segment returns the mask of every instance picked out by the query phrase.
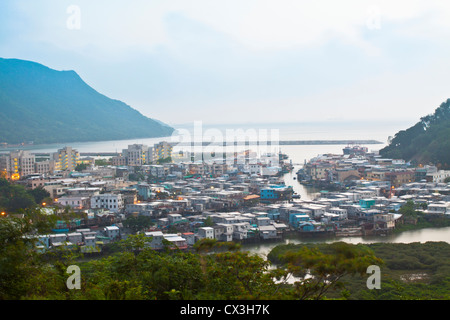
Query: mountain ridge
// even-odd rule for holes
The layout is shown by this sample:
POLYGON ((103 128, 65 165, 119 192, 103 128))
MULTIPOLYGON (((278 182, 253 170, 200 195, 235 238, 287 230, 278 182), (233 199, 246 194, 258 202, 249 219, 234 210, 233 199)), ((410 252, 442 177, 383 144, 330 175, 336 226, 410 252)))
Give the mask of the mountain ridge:
POLYGON ((172 135, 174 129, 158 120, 151 119, 143 115, 137 110, 119 100, 110 98, 100 93, 90 86, 73 70, 58 71, 36 62, 16 59, 8 59, 0 58, 0 142, 13 143, 20 143, 31 140, 36 144, 51 143, 95 141, 161 137, 172 135))

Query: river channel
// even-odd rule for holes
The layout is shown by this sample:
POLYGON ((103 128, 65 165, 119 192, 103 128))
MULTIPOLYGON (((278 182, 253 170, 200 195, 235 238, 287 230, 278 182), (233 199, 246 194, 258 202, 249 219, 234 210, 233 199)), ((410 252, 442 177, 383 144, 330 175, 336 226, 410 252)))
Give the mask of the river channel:
MULTIPOLYGON (((322 238, 303 238, 292 236, 287 237, 283 240, 275 242, 264 242, 248 244, 243 244, 243 249, 260 255, 264 257, 276 246, 282 244, 296 244, 316 242, 317 243, 330 243, 340 241, 354 244, 363 243, 389 242, 394 243, 406 243, 419 242, 424 243, 430 241, 436 242, 441 241, 450 243, 450 227, 445 227, 441 228, 428 228, 417 230, 405 231, 401 233, 384 236, 366 236, 322 238)), ((296 179, 296 171, 303 166, 302 165, 294 162, 294 170, 291 172, 284 175, 284 180, 287 185, 291 185, 296 193, 300 195, 302 199, 312 199, 318 195, 319 190, 315 190, 301 185, 296 179)), ((288 154, 293 155, 292 150, 289 150, 288 154)))

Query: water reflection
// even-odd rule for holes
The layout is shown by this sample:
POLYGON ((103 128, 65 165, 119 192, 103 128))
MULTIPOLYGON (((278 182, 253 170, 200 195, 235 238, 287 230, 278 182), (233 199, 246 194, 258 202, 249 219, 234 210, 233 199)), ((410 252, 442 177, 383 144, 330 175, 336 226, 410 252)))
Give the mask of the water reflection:
POLYGON ((398 234, 390 235, 383 237, 377 236, 355 237, 341 237, 317 239, 301 239, 297 237, 286 238, 282 241, 276 242, 252 244, 246 244, 242 246, 243 250, 258 254, 265 258, 267 255, 275 246, 283 244, 319 243, 331 243, 341 241, 353 244, 364 243, 368 244, 371 243, 409 243, 418 242, 423 243, 431 241, 432 242, 439 242, 441 241, 450 243, 450 227, 445 227, 443 228, 428 228, 419 230, 407 231, 398 234))

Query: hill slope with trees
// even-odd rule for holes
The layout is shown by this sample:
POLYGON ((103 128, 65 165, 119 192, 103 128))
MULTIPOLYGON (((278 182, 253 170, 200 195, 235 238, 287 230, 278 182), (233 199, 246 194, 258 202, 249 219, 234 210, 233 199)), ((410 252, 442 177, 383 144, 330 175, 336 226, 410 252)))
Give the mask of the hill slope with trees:
POLYGON ((423 117, 413 126, 405 130, 399 131, 391 141, 389 145, 380 150, 380 154, 384 157, 403 159, 407 161, 411 161, 415 164, 433 164, 442 169, 450 169, 450 99, 448 99, 436 109, 434 113, 423 117))
POLYGON ((170 136, 174 129, 156 120, 150 119, 121 101, 111 99, 99 93, 83 81, 75 71, 57 71, 34 62, 14 59, 0 59, 0 142, 6 142, 12 144, 32 141, 36 144, 49 143, 93 141, 113 140, 170 136))

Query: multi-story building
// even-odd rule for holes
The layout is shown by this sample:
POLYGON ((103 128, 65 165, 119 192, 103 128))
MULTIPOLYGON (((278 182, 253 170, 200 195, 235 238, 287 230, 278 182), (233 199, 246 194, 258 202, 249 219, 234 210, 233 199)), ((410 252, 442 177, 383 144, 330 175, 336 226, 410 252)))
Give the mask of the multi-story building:
POLYGON ((35 173, 44 174, 51 174, 54 172, 55 168, 55 161, 53 160, 44 160, 46 161, 35 162, 35 173))
POLYGON ((426 176, 426 179, 428 182, 443 183, 446 179, 450 177, 450 170, 438 170, 438 171, 430 173, 429 172, 426 176))
POLYGON ((161 178, 165 176, 165 170, 163 166, 161 165, 151 165, 150 168, 150 174, 154 177, 161 178))
POLYGON ((28 151, 19 150, 17 151, 13 151, 8 154, 0 156, 0 171, 4 177, 8 179, 17 180, 24 176, 30 175, 35 173, 35 156, 28 151))
POLYGON ((80 160, 80 157, 79 152, 71 147, 64 147, 63 149, 59 149, 56 153, 53 154, 53 159, 55 162, 55 171, 74 171, 76 167, 80 160))
POLYGON ((396 188, 402 185, 402 184, 409 183, 415 181, 415 172, 411 170, 406 170, 404 171, 395 171, 387 172, 385 175, 387 181, 390 181, 391 185, 395 187, 396 188))
POLYGON ((108 226, 103 229, 105 235, 111 240, 115 240, 120 239, 120 229, 116 226, 108 226))
POLYGON ((415 181, 419 182, 423 180, 427 181, 427 176, 430 174, 436 173, 437 171, 437 167, 435 166, 426 165, 424 166, 420 165, 419 167, 415 169, 415 181))
POLYGON ((153 162, 157 162, 159 160, 170 158, 172 157, 172 153, 173 147, 169 142, 163 141, 156 144, 154 145, 153 150, 153 162))
POLYGON ((6 154, 4 155, 0 155, 0 178, 5 178, 7 180, 10 169, 10 163, 9 158, 6 154))
POLYGON ((214 239, 214 228, 210 227, 202 227, 198 229, 198 237, 201 239, 214 239))
POLYGON ((89 209, 89 197, 79 196, 64 196, 57 199, 57 202, 60 206, 65 207, 69 206, 73 209, 80 210, 89 209))
POLYGON ((128 149, 123 149, 121 154, 111 159, 113 165, 118 166, 138 166, 147 165, 155 163, 159 160, 165 159, 172 156, 172 145, 166 142, 160 142, 152 147, 146 146, 148 145, 138 144, 128 145, 128 149))
POLYGON ((122 210, 124 207, 123 199, 121 194, 99 194, 91 197, 91 208, 93 209, 97 209, 102 208, 110 210, 112 212, 116 213, 122 210))
POLYGON ((370 181, 382 181, 386 180, 386 173, 389 171, 385 170, 372 170, 370 171, 366 171, 366 179, 370 181))
POLYGON ((210 165, 210 173, 214 176, 223 176, 227 171, 227 164, 221 163, 214 163, 210 165))
POLYGON ((262 170, 262 165, 259 163, 251 163, 249 164, 248 165, 248 172, 250 175, 255 174, 260 175, 262 170))
POLYGON ((356 180, 360 179, 360 173, 356 170, 352 168, 339 168, 334 171, 333 180, 337 182, 343 183, 347 180, 356 180))
POLYGON ((197 163, 188 163, 186 167, 187 168, 187 172, 185 173, 193 175, 195 174, 204 175, 207 169, 205 167, 205 163, 201 162, 197 163))
POLYGON ((329 173, 334 169, 334 165, 333 163, 323 162, 312 162, 314 163, 309 163, 305 165, 305 170, 306 174, 312 178, 313 180, 317 180, 328 179, 330 175, 329 173))
POLYGON ((124 163, 123 159, 125 159, 126 165, 131 166, 141 166, 146 164, 150 164, 152 160, 152 148, 142 144, 132 144, 134 145, 129 145, 127 149, 123 149, 122 156, 117 157, 113 162, 117 165, 123 165, 124 163))
POLYGON ((394 215, 392 214, 376 214, 373 216, 374 222, 380 222, 383 228, 391 229, 395 227, 395 222, 394 215))
POLYGON ((283 186, 279 185, 281 186, 270 186, 266 188, 261 188, 260 191, 260 196, 261 200, 288 200, 292 198, 293 190, 291 186, 283 186))
POLYGON ((111 162, 113 166, 125 166, 127 165, 127 161, 126 157, 122 155, 119 155, 111 158, 111 162))

